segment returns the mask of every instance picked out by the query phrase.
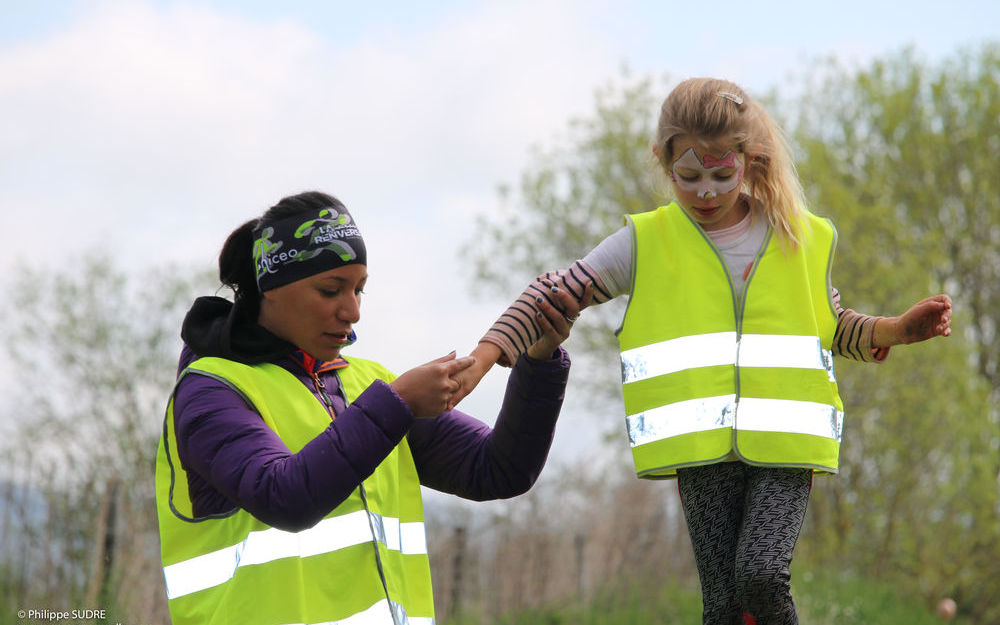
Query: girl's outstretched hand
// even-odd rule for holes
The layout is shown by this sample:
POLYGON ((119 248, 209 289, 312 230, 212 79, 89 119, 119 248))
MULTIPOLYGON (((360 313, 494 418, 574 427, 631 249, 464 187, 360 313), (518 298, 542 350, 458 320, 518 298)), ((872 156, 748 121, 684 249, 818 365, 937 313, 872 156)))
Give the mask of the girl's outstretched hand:
POLYGON ((899 317, 880 319, 876 325, 873 342, 876 347, 887 347, 899 344, 909 344, 926 340, 938 336, 949 336, 951 331, 952 301, 948 295, 942 294, 926 298, 917 303, 899 317))

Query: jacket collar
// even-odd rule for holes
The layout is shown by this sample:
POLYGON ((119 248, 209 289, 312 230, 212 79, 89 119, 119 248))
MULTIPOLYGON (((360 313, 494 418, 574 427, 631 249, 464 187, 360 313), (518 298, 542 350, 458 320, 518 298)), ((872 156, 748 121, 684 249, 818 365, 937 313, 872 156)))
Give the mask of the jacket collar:
POLYGON ((304 369, 307 373, 316 375, 344 368, 348 366, 348 361, 341 356, 332 361, 324 361, 318 360, 302 350, 297 350, 290 354, 290 358, 304 369))

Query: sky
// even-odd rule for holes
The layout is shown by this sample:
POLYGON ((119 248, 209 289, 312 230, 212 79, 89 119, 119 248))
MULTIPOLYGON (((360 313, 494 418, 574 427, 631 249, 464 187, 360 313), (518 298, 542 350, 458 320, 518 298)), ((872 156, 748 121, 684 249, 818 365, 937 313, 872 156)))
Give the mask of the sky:
MULTIPOLYGON (((0 0, 0 211, 5 233, 0 262, 5 277, 22 261, 64 272, 85 253, 103 251, 120 267, 137 271, 170 263, 211 269, 227 233, 287 195, 318 188, 345 201, 366 238, 370 272, 356 352, 400 372, 454 350, 466 354, 515 294, 485 298, 472 294, 469 266, 459 255, 462 245, 474 239, 473 216, 500 210, 497 186, 515 182, 530 163, 531 146, 552 146, 571 119, 590 113, 595 89, 619 78, 624 66, 634 75, 667 76, 675 80, 703 74, 733 79, 752 94, 784 89, 815 60, 832 56, 854 67, 909 46, 930 63, 950 56, 963 47, 1000 39, 1000 3, 988 0, 951 3, 908 1, 815 3, 639 0, 516 0, 473 2, 314 2, 118 0, 62 1, 0 0)), ((601 419, 621 421, 621 414, 592 415, 576 389, 587 383, 587 371, 575 370, 554 451, 557 457, 577 457, 579 436, 601 431, 601 419)), ((497 368, 460 407, 490 423, 499 405, 506 372, 497 368)))

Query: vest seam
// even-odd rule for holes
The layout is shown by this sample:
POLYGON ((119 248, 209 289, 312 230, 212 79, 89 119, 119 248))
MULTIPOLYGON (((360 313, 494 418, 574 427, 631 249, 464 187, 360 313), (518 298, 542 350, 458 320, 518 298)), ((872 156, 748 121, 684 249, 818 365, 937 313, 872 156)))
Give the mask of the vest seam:
POLYGON ((831 312, 835 319, 839 318, 832 297, 832 271, 835 254, 839 238, 838 232, 835 226, 829 218, 824 219, 830 227, 832 232, 832 236, 825 274, 826 274, 826 284, 827 302, 831 312))
MULTIPOLYGON (((386 599, 391 606, 393 602, 389 591, 383 563, 379 549, 377 536, 373 524, 372 515, 368 504, 366 490, 362 481, 358 488, 359 493, 368 521, 369 528, 372 538, 371 544, 372 544, 374 551, 376 566, 386 599)), ((395 610, 390 610, 391 617, 395 625, 400 625, 397 621, 395 610)))
POLYGON ((614 332, 614 336, 618 336, 624 328, 625 322, 634 297, 635 290, 638 271, 638 235, 636 226, 632 215, 625 215, 626 224, 629 226, 632 240, 631 255, 631 281, 628 300, 620 322, 617 328, 614 332))
MULTIPOLYGON (((168 506, 176 518, 187 523, 197 523, 228 518, 233 516, 239 512, 240 508, 236 506, 225 512, 215 513, 201 517, 194 516, 188 517, 180 512, 174 504, 174 492, 176 485, 176 472, 170 451, 167 426, 168 428, 169 414, 164 416, 163 438, 165 457, 170 470, 170 486, 168 492, 168 506)), ((202 375, 221 382, 236 391, 251 408, 256 409, 247 396, 223 378, 205 371, 193 368, 189 366, 181 372, 175 384, 168 407, 168 411, 172 411, 174 397, 182 379, 188 375, 202 375)))

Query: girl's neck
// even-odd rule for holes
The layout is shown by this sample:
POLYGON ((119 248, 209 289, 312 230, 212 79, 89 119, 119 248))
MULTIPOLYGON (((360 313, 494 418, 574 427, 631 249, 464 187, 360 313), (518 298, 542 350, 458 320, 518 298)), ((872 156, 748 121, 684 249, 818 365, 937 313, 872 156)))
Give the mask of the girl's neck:
MULTIPOLYGON (((752 212, 747 208, 746 213, 738 222, 733 225, 719 229, 705 231, 708 236, 717 244, 725 244, 736 240, 743 236, 750 230, 752 223, 752 212)), ((744 207, 749 205, 744 202, 744 207)))

